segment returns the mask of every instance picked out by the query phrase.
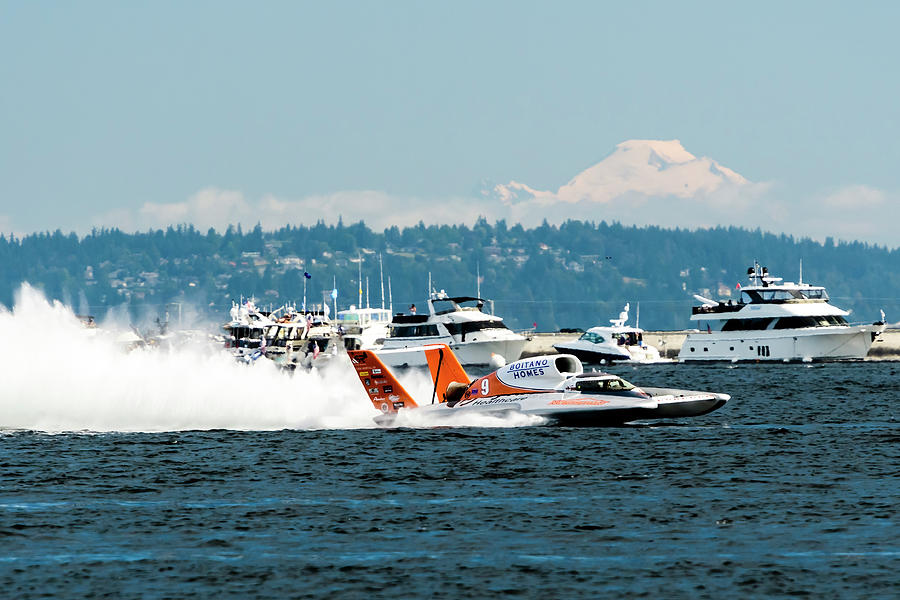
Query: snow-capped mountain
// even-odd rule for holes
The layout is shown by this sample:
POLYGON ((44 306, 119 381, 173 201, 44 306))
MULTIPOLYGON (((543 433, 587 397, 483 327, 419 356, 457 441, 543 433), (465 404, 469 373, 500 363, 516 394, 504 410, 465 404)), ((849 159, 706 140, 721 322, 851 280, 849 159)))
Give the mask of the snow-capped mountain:
POLYGON ((593 202, 605 203, 627 195, 641 195, 649 198, 664 197, 692 198, 706 196, 723 188, 748 186, 750 182, 739 174, 708 157, 698 158, 686 150, 678 140, 630 140, 618 144, 615 151, 599 163, 583 171, 555 192, 536 190, 523 183, 514 181, 494 186, 491 193, 505 204, 510 206, 527 200, 538 204, 593 202))

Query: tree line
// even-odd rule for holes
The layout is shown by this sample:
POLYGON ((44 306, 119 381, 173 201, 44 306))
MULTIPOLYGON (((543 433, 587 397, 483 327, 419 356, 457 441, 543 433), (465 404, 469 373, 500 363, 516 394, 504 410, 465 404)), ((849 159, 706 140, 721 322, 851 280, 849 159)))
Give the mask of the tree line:
POLYGON ((259 225, 246 232, 239 225, 222 232, 185 225, 128 234, 118 229, 97 229, 84 236, 59 231, 35 233, 22 237, 0 236, 0 304, 13 307, 15 290, 25 281, 80 311, 102 316, 108 309, 125 307, 134 316, 159 316, 168 304, 190 305, 200 318, 223 321, 232 301, 253 296, 262 305, 301 304, 305 285, 308 304, 322 302, 337 287, 339 309, 358 303, 361 287, 373 306, 381 306, 382 271, 387 303, 388 283, 395 312, 414 304, 424 305, 430 275, 434 288, 455 295, 480 295, 493 301, 493 310, 513 328, 546 331, 606 324, 629 301, 633 325, 639 305, 640 325, 646 329, 688 329, 692 295, 736 297, 736 284, 746 282, 746 270, 756 259, 774 274, 796 282, 802 269, 803 281, 826 286, 836 305, 854 311, 850 320, 873 321, 882 307, 891 321, 900 320, 900 251, 861 242, 825 242, 734 227, 693 230, 627 226, 617 223, 578 221, 529 228, 481 219, 473 225, 419 225, 374 231, 362 222, 289 226, 266 232, 259 225))

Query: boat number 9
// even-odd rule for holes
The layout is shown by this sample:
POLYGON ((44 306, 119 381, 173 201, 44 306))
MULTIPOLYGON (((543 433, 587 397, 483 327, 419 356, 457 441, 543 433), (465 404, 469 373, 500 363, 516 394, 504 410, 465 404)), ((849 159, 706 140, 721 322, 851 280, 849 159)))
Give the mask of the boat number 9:
POLYGON ((481 393, 485 396, 489 394, 489 382, 486 378, 482 380, 481 385, 481 393))

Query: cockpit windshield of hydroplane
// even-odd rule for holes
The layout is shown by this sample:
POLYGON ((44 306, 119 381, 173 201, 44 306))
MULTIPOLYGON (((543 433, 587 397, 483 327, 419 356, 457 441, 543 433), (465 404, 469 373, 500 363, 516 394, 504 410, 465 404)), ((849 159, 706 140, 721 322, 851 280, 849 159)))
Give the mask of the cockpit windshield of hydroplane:
POLYGON ((589 375, 575 378, 574 382, 570 383, 567 387, 575 391, 590 393, 595 393, 612 394, 620 392, 627 392, 635 389, 634 385, 619 377, 608 375, 603 376, 589 375))

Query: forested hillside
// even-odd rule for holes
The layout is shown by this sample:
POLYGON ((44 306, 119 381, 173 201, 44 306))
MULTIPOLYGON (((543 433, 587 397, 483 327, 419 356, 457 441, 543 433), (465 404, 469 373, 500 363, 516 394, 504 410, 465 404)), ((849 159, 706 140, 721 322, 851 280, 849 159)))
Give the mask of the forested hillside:
POLYGON ((563 327, 587 327, 609 321, 630 301, 633 321, 639 303, 641 326, 647 329, 686 329, 694 293, 716 298, 731 295, 755 259, 786 280, 797 280, 802 259, 804 281, 825 285, 836 304, 854 311, 851 320, 874 321, 883 307, 890 323, 900 320, 900 251, 858 243, 818 242, 736 228, 691 231, 574 221, 530 229, 480 221, 473 226, 420 226, 374 232, 362 223, 289 227, 267 233, 258 226, 245 234, 240 227, 201 232, 188 225, 130 235, 117 230, 97 230, 84 237, 58 232, 33 234, 23 238, 0 237, 0 303, 11 308, 16 290, 25 281, 43 290, 48 297, 65 301, 78 311, 102 317, 108 309, 126 307, 134 319, 159 316, 176 306, 208 320, 224 321, 232 301, 251 296, 261 305, 301 304, 306 279, 308 303, 321 303, 336 285, 338 309, 358 303, 358 289, 368 284, 370 305, 381 306, 379 256, 383 265, 386 298, 389 278, 395 312, 415 303, 423 307, 430 272, 434 287, 455 295, 475 295, 477 272, 481 274, 481 296, 494 300, 494 310, 514 328, 550 331, 563 327), (357 277, 361 259, 362 283, 357 277))

